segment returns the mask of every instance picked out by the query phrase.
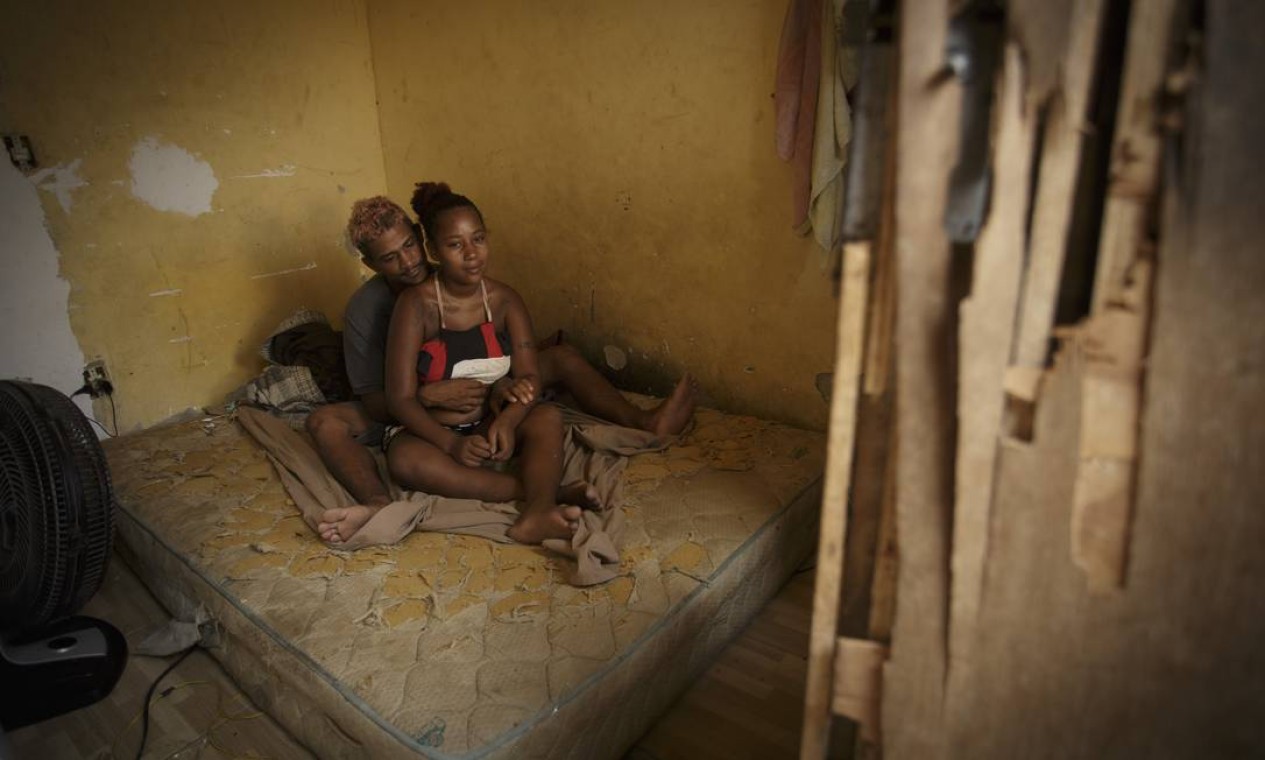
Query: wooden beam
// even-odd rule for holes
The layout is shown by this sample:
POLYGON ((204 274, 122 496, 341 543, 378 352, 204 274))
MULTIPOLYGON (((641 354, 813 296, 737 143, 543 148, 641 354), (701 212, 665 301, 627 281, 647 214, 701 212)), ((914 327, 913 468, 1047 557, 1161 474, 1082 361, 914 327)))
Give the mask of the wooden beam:
POLYGON ((855 720, 859 724, 861 739, 875 745, 881 741, 881 713, 882 671, 887 651, 885 646, 869 640, 842 637, 837 639, 834 678, 832 689, 832 712, 855 720))
POLYGON ((870 242, 859 242, 844 245, 842 288, 837 331, 836 350, 825 481, 823 494, 805 702, 805 710, 800 756, 806 760, 825 757, 830 723, 831 686, 834 675, 834 662, 847 526, 847 504, 852 466, 870 270, 870 242))
MULTIPOLYGON (((871 598, 869 625, 869 638, 878 642, 890 644, 895 612, 895 605, 899 567, 899 554, 896 534, 895 495, 895 465, 889 458, 884 477, 882 504, 871 598)), ((896 443, 894 438, 889 441, 889 448, 894 449, 896 443)))
POLYGON ((892 393, 877 396, 862 395, 859 401, 853 472, 849 498, 848 533, 844 558, 845 568, 838 633, 843 636, 866 638, 869 634, 873 587, 881 540, 883 506, 891 455, 892 393))
MULTIPOLYGON (((873 272, 871 292, 871 303, 863 378, 865 395, 880 396, 887 392, 891 363, 895 299, 894 289, 895 273, 893 246, 894 219, 895 145, 887 139, 884 160, 882 204, 879 215, 879 222, 873 253, 873 272)), ((887 111, 888 119, 886 127, 889 135, 894 133, 897 116, 896 88, 892 87, 891 96, 892 102, 887 111)))
POLYGON ((1071 224, 1077 180, 1084 140, 1083 129, 1088 120, 1091 89, 1097 66, 1097 55, 1103 20, 1103 0, 1074 0, 1071 7, 1071 23, 1063 70, 1063 85, 1051 105, 1043 139, 1042 152, 1032 224, 1028 270, 1024 280, 1022 301, 1013 359, 1018 366, 1045 367, 1071 224))
POLYGON ((948 0, 903 3, 900 22, 894 248, 896 280, 894 358, 896 399, 894 501, 900 557, 891 656, 885 669, 883 705, 884 754, 892 758, 937 758, 943 747, 943 703, 947 634, 949 544, 951 536, 954 408, 952 398, 955 382, 949 350, 956 308, 949 298, 950 245, 942 225, 949 175, 956 158, 961 89, 955 80, 944 81, 946 40, 950 6, 948 0))
POLYGON ((989 538, 989 521, 1005 401, 1004 381, 1013 339, 1023 266, 1032 164, 1037 120, 1036 110, 1026 96, 1026 80, 1023 53, 1015 42, 1006 47, 996 110, 997 120, 993 165, 995 173, 989 217, 975 248, 971 295, 960 303, 958 429, 953 535, 949 677, 951 692, 956 670, 970 666, 989 538))
POLYGON ((1158 102, 1162 92, 1177 0, 1150 0, 1133 6, 1129 24, 1128 40, 1115 135, 1113 139, 1111 173, 1091 314, 1101 313, 1111 298, 1126 286, 1127 272, 1137 250, 1147 208, 1153 204, 1157 193, 1162 144, 1158 128, 1160 117, 1158 102))
POLYGON ((1151 288, 1154 260, 1154 241, 1147 238, 1147 222, 1156 202, 1161 151, 1159 100, 1162 91, 1176 0, 1154 0, 1134 5, 1130 23, 1116 134, 1113 140, 1112 173, 1106 204, 1090 318, 1078 335, 1077 345, 1085 360, 1082 384, 1079 456, 1071 519, 1072 559, 1085 573, 1091 590, 1108 591, 1124 584, 1130 521, 1133 505, 1146 348, 1152 308, 1151 288))

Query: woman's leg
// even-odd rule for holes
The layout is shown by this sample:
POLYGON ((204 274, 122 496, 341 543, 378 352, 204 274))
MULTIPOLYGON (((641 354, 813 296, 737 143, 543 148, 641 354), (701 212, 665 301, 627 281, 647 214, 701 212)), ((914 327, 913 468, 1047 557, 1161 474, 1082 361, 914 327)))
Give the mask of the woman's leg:
POLYGON ((509 531, 509 537, 523 543, 538 543, 547 538, 569 538, 574 531, 581 514, 579 506, 559 506, 557 500, 563 467, 562 457, 563 435, 561 414, 557 407, 550 405, 536 405, 519 424, 516 434, 516 447, 519 455, 524 504, 520 518, 509 531))
MULTIPOLYGON (((482 467, 472 468, 460 464, 432 444, 402 431, 390 445, 387 457, 389 470, 393 479, 404 488, 454 498, 469 498, 489 502, 515 502, 527 499, 525 484, 510 474, 482 467)), ((561 488, 555 483, 554 501, 593 509, 601 507, 599 497, 587 483, 579 482, 561 488)), ((533 485, 550 481, 550 473, 536 464, 531 478, 533 485)), ((561 457, 559 453, 557 478, 561 475, 561 457)), ((549 442, 545 441, 542 450, 548 450, 549 442)), ((525 463, 527 457, 520 449, 520 454, 525 463)), ((557 447, 561 451, 561 436, 557 447)))
POLYGON ((402 431, 390 444, 387 455, 389 470, 395 481, 405 488, 453 498, 467 498, 490 502, 513 502, 523 494, 519 484, 512 475, 487 468, 464 466, 429 442, 402 431))

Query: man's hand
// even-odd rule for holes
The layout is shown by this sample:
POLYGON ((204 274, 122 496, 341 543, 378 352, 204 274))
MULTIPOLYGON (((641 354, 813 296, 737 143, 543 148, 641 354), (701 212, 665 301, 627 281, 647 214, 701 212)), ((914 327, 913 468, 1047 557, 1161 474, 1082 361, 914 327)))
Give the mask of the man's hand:
POLYGON ((488 387, 479 381, 471 378, 463 378, 438 381, 420 386, 418 390, 418 401, 426 408, 436 408, 468 413, 479 409, 487 399, 488 387))
POLYGON ((457 462, 468 467, 479 467, 491 456, 492 450, 487 439, 480 435, 472 435, 466 436, 454 435, 454 439, 448 448, 449 455, 457 462))

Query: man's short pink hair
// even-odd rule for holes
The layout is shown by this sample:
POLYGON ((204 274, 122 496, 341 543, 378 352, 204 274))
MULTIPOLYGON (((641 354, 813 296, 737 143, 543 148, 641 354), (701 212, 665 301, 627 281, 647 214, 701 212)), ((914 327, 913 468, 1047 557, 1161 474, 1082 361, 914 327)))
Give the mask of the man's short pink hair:
POLYGON ((385 196, 375 196, 370 198, 355 201, 347 227, 347 236, 354 246, 362 255, 367 255, 368 246, 389 230, 401 223, 412 224, 405 210, 385 196))

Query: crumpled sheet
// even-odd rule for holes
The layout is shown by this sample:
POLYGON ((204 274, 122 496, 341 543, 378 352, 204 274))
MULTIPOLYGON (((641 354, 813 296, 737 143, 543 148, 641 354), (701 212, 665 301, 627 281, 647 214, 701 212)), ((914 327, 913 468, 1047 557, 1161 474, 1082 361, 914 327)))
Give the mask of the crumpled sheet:
MULTIPOLYGON (((577 533, 570 540, 554 539, 545 541, 544 548, 574 558, 577 565, 568 580, 573 586, 592 586, 617 577, 624 518, 621 509, 621 476, 629 456, 665 449, 668 443, 649 432, 621 427, 561 406, 564 426, 564 460, 562 484, 584 479, 598 490, 604 508, 584 511, 577 533)), ((338 548, 348 550, 397 543, 413 530, 459 533, 478 536, 504 543, 513 543, 506 533, 519 514, 512 503, 492 503, 444 497, 401 489, 389 481, 393 502, 377 512, 353 537, 338 548)), ((308 439, 277 418, 256 408, 238 407, 237 418, 247 432, 266 450, 286 489, 314 533, 324 510, 355 505, 354 499, 329 472, 308 439)), ((381 473, 387 471, 377 451, 381 473)))

